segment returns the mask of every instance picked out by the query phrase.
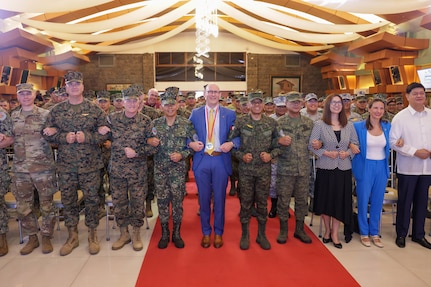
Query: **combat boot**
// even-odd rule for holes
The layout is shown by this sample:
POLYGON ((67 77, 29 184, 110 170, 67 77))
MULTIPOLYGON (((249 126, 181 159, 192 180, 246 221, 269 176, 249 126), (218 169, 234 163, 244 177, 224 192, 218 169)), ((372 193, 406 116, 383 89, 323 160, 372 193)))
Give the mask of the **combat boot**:
POLYGON ((236 194, 237 190, 235 184, 235 178, 234 180, 231 176, 230 178, 231 182, 231 185, 229 193, 230 196, 234 196, 236 194))
POLYGON ((120 227, 120 235, 119 239, 115 242, 114 242, 112 246, 112 250, 118 250, 122 248, 123 248, 123 246, 131 242, 131 238, 128 229, 128 227, 120 227))
POLYGON ((294 235, 294 237, 298 239, 302 242, 308 244, 310 244, 312 241, 310 237, 305 233, 304 228, 304 221, 300 220, 296 220, 296 225, 294 235))
POLYGON ((146 202, 146 208, 145 213, 147 218, 149 218, 153 217, 153 214, 151 204, 151 199, 147 199, 146 202))
POLYGON ((100 250, 100 247, 97 236, 97 229, 95 228, 89 228, 88 238, 89 246, 89 253, 92 255, 98 254, 100 250))
POLYGON ((273 218, 276 217, 277 211, 277 205, 278 199, 276 198, 271 198, 271 207, 270 211, 268 215, 269 218, 273 218))
POLYGON ((51 253, 53 251, 53 247, 50 238, 50 236, 44 236, 43 234, 42 239, 42 253, 45 254, 51 253))
POLYGON ((242 223, 242 235, 240 241, 240 248, 241 250, 245 250, 249 249, 250 240, 249 229, 249 223, 242 223))
POLYGON ((23 255, 27 255, 31 253, 35 248, 39 247, 39 241, 37 235, 38 234, 33 234, 35 235, 29 235, 29 239, 26 245, 20 250, 20 254, 23 255))
POLYGON ((0 257, 6 255, 8 252, 8 245, 7 241, 6 234, 0 234, 0 257))
POLYGON ((256 239, 256 242, 260 245, 262 249, 267 250, 271 249, 271 246, 267 238, 265 233, 266 227, 266 222, 258 222, 258 235, 256 239))
POLYGON ((136 251, 139 251, 143 249, 143 243, 140 236, 140 227, 133 227, 132 240, 133 249, 136 251))
POLYGON ((181 237, 180 232, 181 224, 179 223, 174 223, 174 225, 172 237, 172 241, 174 244, 176 248, 184 248, 185 245, 183 240, 181 237))
POLYGON ((170 240, 170 235, 168 223, 161 223, 162 229, 162 236, 159 242, 158 243, 158 247, 159 249, 163 249, 167 248, 168 244, 170 240))
POLYGON ((73 251, 73 249, 79 246, 78 231, 77 226, 72 226, 74 227, 68 227, 68 231, 69 235, 67 240, 61 248, 60 250, 60 254, 61 256, 65 256, 69 254, 73 251))
POLYGON ((288 234, 288 226, 287 221, 285 221, 280 219, 280 231, 276 241, 280 244, 285 244, 287 240, 288 234))

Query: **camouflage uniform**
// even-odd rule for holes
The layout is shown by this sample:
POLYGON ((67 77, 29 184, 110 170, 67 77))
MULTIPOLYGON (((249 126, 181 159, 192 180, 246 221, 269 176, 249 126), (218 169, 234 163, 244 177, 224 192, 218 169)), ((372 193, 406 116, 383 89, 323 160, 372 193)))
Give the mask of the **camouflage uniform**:
MULTIPOLYGON (((5 200, 5 194, 9 191, 10 177, 8 172, 9 168, 7 159, 6 148, 0 148, 0 234, 6 234, 8 231, 8 224, 9 216, 6 205, 5 200)), ((6 136, 11 137, 12 135, 12 123, 11 119, 9 115, 5 110, 0 107, 0 132, 6 136)))
MULTIPOLYGON (((146 199, 148 205, 154 198, 154 192, 155 188, 154 181, 154 162, 153 155, 151 155, 147 157, 147 177, 148 189, 147 191, 145 201, 146 199)), ((142 113, 147 116, 152 120, 153 120, 162 116, 162 115, 161 111, 149 106, 145 105, 143 105, 141 112, 142 113)))
POLYGON ((58 151, 57 168, 59 180, 59 185, 62 195, 62 201, 64 208, 65 225, 68 227, 74 227, 78 225, 79 221, 79 207, 77 202, 78 198, 77 192, 78 187, 83 191, 85 203, 85 225, 91 228, 96 228, 99 223, 98 211, 100 199, 98 195, 98 191, 100 184, 100 170, 103 166, 101 151, 99 145, 107 139, 107 135, 103 136, 98 133, 98 128, 107 125, 106 117, 103 111, 95 104, 84 99, 83 102, 77 105, 73 105, 66 101, 60 103, 53 107, 48 116, 45 127, 55 127, 58 131, 55 135, 49 136, 45 136, 48 141, 54 144, 58 144, 58 151), (79 143, 75 142, 71 144, 67 143, 66 138, 67 133, 81 131, 85 132, 85 143, 79 143))
POLYGON ((241 223, 248 223, 251 216, 251 209, 254 202, 257 204, 257 220, 260 222, 266 222, 267 218, 267 199, 269 194, 269 190, 271 175, 271 162, 265 163, 260 159, 260 153, 265 152, 270 153, 273 158, 277 157, 279 152, 277 142, 279 135, 277 123, 274 119, 264 116, 258 121, 254 120, 248 115, 237 119, 235 123, 235 128, 231 133, 230 138, 240 137, 241 141, 241 145, 238 150, 233 152, 234 156, 239 160, 239 187, 241 191, 239 195, 241 204, 240 217, 241 223), (250 163, 243 162, 243 156, 248 153, 252 153, 253 159, 250 163))
POLYGON ((307 201, 310 177, 309 176, 310 164, 308 146, 309 139, 313 126, 313 121, 306 117, 302 116, 295 118, 291 118, 287 114, 278 120, 279 127, 285 136, 290 136, 292 140, 290 146, 280 146, 280 154, 278 158, 277 175, 277 183, 276 181, 278 201, 277 210, 280 220, 287 221, 291 196, 294 195, 295 201, 295 214, 296 220, 304 221, 307 211, 307 201))
POLYGON ((42 136, 41 132, 45 124, 49 111, 35 106, 29 115, 20 109, 12 113, 11 117, 13 122, 14 148, 12 183, 11 189, 17 201, 17 210, 22 223, 24 234, 29 235, 33 235, 38 233, 39 229, 38 219, 35 213, 34 206, 34 186, 36 189, 39 197, 40 209, 42 216, 42 223, 40 230, 42 236, 52 237, 55 223, 54 219, 53 204, 53 194, 57 191, 54 160, 52 150, 50 145, 42 136))
POLYGON ((109 166, 110 184, 114 207, 114 212, 117 222, 120 227, 126 227, 131 224, 134 228, 143 226, 144 210, 144 201, 147 191, 147 171, 146 158, 151 149, 146 143, 147 139, 151 136, 151 119, 139 112, 133 118, 128 118, 123 111, 109 114, 108 120, 111 131, 110 136, 112 141, 111 150, 111 157, 109 166), (133 158, 126 158, 124 147, 131 147, 138 155, 133 158))
POLYGON ((169 206, 172 201, 172 212, 174 224, 180 224, 182 220, 183 208, 182 203, 185 193, 185 180, 184 175, 186 171, 186 164, 185 160, 190 155, 190 151, 187 146, 187 139, 192 139, 195 132, 193 126, 189 120, 179 116, 177 116, 172 127, 167 124, 165 117, 160 118, 153 121, 153 134, 160 140, 160 144, 157 148, 157 152, 154 156, 155 168, 154 172, 155 178, 155 192, 156 194, 160 220, 162 224, 168 222, 170 214, 169 206), (175 152, 179 152, 182 156, 182 160, 178 162, 170 161, 169 155, 175 152), (165 176, 167 171, 169 171, 169 176, 165 176))

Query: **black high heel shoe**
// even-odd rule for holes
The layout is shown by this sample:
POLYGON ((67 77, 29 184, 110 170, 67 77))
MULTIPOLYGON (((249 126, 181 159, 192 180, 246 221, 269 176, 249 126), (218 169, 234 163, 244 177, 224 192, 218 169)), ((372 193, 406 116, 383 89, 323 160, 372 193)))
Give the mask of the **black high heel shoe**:
POLYGON ((333 244, 335 248, 342 249, 342 244, 340 243, 336 243, 334 242, 333 244))
POLYGON ((327 238, 322 237, 322 242, 325 244, 332 242, 332 238, 331 237, 327 238))

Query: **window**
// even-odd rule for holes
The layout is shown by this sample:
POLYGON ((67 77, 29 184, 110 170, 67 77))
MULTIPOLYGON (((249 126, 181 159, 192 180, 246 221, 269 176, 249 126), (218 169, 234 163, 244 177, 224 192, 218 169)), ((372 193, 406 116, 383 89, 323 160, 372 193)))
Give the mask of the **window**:
MULTIPOLYGON (((241 52, 208 52, 209 57, 201 57, 203 68, 201 69, 204 81, 245 81, 246 77, 246 54, 241 52)), ((156 72, 156 81, 160 82, 167 81, 198 81, 202 80, 195 76, 195 64, 194 59, 195 53, 191 52, 164 52, 155 54, 156 72)))

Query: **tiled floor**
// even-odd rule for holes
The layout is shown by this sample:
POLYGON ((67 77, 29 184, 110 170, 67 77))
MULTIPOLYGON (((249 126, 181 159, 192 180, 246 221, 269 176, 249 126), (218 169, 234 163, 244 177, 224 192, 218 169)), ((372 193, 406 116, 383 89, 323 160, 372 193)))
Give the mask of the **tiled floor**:
MULTIPOLYGON (((15 220, 10 220, 10 230, 8 234, 9 254, 0 258, 0 286, 32 287, 67 286, 79 287, 94 286, 115 287, 119 286, 123 287, 134 286, 156 221, 157 211, 155 216, 149 220, 150 230, 142 229, 141 233, 144 241, 144 251, 134 252, 129 244, 119 251, 111 251, 111 244, 118 236, 118 229, 111 231, 111 241, 105 241, 105 219, 102 219, 99 229, 98 236, 101 243, 101 252, 95 256, 89 256, 87 249, 87 232, 82 220, 79 227, 80 246, 69 255, 61 258, 58 253, 67 236, 66 228, 61 223, 61 231, 56 231, 54 239, 54 252, 47 255, 42 254, 39 247, 29 255, 21 256, 18 251, 24 246, 19 244, 18 226, 15 220)), ((426 286, 431 286, 431 250, 425 249, 417 244, 407 240, 407 245, 405 249, 398 248, 394 242, 395 235, 391 214, 383 215, 382 240, 385 245, 382 249, 372 246, 368 248, 361 245, 359 241, 359 235, 355 234, 353 240, 348 244, 343 244, 343 249, 339 250, 328 243, 327 247, 338 259, 359 283, 362 286, 413 286, 417 287, 426 286)), ((319 217, 314 217, 314 224, 311 228, 317 236, 319 225, 319 217)), ((430 230, 430 219, 426 219, 426 226, 427 238, 431 240, 428 234, 430 230)), ((306 222, 309 223, 311 217, 307 217, 306 222)), ((153 203, 153 211, 157 204, 153 203)), ((312 244, 322 244, 320 241, 312 244)))

